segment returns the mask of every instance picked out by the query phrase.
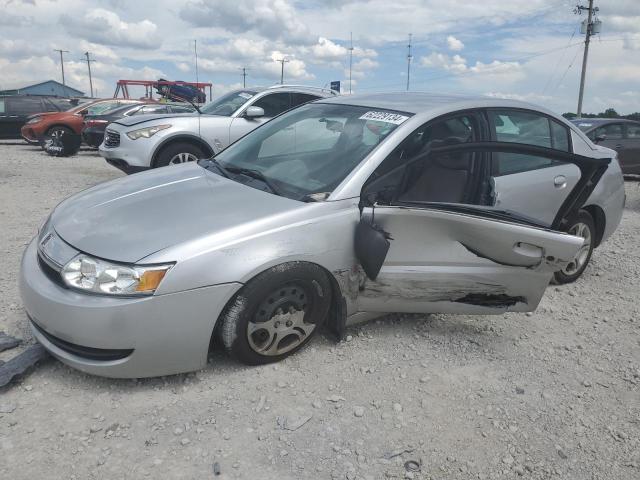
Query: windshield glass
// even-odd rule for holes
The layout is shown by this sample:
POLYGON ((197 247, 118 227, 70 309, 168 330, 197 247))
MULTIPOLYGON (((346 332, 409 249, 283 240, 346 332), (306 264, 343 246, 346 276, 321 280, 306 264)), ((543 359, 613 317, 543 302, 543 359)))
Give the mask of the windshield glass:
POLYGON ((229 93, 208 104, 201 108, 201 112, 204 114, 226 116, 230 116, 239 108, 256 94, 257 92, 253 91, 243 90, 229 93))
MULTIPOLYGON (((274 119, 253 131, 217 155, 215 159, 220 166, 232 174, 241 170, 252 170, 253 177, 262 177, 262 181, 273 186, 270 191, 293 199, 310 201, 324 199, 370 152, 403 122, 409 118, 409 114, 365 107, 335 104, 314 103, 299 107, 274 119)), ((240 174, 230 178, 241 182, 245 176, 240 174)))

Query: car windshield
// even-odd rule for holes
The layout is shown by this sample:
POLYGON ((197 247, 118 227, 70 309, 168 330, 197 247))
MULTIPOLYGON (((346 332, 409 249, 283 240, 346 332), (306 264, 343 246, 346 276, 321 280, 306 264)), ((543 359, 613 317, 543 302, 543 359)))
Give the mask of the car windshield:
POLYGON ((302 106, 280 116, 253 131, 215 157, 216 166, 231 178, 257 187, 256 181, 265 185, 269 191, 293 199, 305 201, 323 201, 371 151, 402 123, 409 118, 410 114, 373 108, 336 104, 314 103, 302 106))
POLYGON ((208 104, 201 108, 201 112, 204 114, 226 116, 230 116, 239 108, 256 94, 258 92, 246 90, 242 90, 229 93, 208 104))

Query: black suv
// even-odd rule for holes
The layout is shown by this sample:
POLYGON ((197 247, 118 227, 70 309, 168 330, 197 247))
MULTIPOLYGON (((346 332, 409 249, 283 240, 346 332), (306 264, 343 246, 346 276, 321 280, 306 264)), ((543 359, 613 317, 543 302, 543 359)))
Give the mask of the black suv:
POLYGON ((0 139, 21 139, 21 129, 29 117, 35 114, 46 112, 64 111, 70 109, 75 105, 72 100, 54 97, 19 95, 11 96, 0 96, 0 139))

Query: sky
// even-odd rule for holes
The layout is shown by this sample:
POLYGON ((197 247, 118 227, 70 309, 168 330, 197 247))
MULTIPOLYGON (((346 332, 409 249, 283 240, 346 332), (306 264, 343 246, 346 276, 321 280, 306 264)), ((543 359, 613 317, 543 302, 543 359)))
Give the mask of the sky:
MULTIPOLYGON (((247 68, 247 86, 279 84, 282 57, 288 58, 284 71, 285 83, 323 86, 340 79, 343 91, 349 92, 349 36, 353 36, 352 93, 407 90, 407 39, 412 33, 411 90, 486 95, 520 99, 540 104, 560 113, 576 110, 584 37, 580 32, 580 23, 586 16, 573 13, 577 1, 549 0, 405 0, 395 3, 385 0, 42 0, 0 0, 0 90, 50 79, 61 80, 59 55, 54 49, 67 50, 64 66, 67 84, 89 93, 87 63, 82 61, 84 52, 91 51, 93 83, 99 97, 112 97, 117 79, 146 79, 196 80, 194 41, 198 44, 198 80, 213 83, 214 97, 242 86, 242 67, 247 68)), ((600 112, 611 106, 621 113, 640 111, 640 0, 595 0, 602 26, 601 34, 591 38, 583 112, 600 112)))

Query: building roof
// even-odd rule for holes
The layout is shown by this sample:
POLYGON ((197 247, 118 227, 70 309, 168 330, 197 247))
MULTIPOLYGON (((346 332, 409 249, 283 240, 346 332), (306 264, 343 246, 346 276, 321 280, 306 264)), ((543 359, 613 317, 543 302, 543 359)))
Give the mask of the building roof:
POLYGON ((72 93, 76 96, 85 96, 85 93, 79 90, 68 85, 63 85, 62 83, 52 79, 46 80, 28 84, 14 82, 6 83, 0 83, 0 93, 4 92, 15 91, 20 91, 36 87, 47 84, 53 83, 59 86, 64 88, 72 93))

